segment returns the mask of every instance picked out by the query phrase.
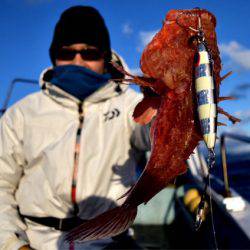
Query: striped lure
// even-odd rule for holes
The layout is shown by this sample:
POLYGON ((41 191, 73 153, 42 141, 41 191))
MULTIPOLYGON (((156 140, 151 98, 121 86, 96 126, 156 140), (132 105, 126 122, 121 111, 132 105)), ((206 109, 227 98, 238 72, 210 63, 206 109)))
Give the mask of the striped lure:
MULTIPOLYGON (((214 150, 216 138, 217 122, 217 105, 215 89, 215 84, 213 74, 213 62, 210 54, 207 48, 203 32, 199 30, 197 38, 198 45, 197 50, 195 57, 195 66, 194 70, 195 74, 195 86, 197 99, 198 111, 198 115, 200 123, 202 135, 205 143, 209 151, 208 160, 208 173, 205 179, 205 187, 203 191, 196 216, 195 228, 198 230, 202 222, 202 218, 204 211, 207 188, 210 184, 210 170, 215 164, 215 154, 214 150)), ((214 225, 212 221, 215 245, 217 250, 217 243, 215 235, 214 225)), ((210 198, 210 203, 211 215, 212 211, 211 196, 210 198)), ((199 21, 200 24, 200 18, 199 21)))
POLYGON ((217 118, 217 107, 216 102, 215 87, 212 68, 213 68, 212 62, 211 58, 204 41, 199 40, 198 41, 198 47, 197 52, 195 58, 195 69, 194 67, 195 75, 195 86, 197 98, 198 110, 198 114, 200 122, 202 134, 206 145, 207 145, 208 149, 213 149, 215 145, 216 136, 217 118))

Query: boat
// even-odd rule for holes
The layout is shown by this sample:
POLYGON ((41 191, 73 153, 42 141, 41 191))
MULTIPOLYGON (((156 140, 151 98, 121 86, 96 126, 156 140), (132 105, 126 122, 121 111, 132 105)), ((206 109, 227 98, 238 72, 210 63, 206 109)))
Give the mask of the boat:
POLYGON ((220 136, 220 141, 219 145, 220 151, 216 160, 215 171, 211 171, 210 178, 211 186, 207 190, 207 204, 203 221, 199 230, 196 229, 195 224, 196 215, 200 199, 205 186, 204 179, 207 174, 207 165, 204 157, 201 151, 197 148, 188 161, 188 169, 187 173, 179 177, 174 185, 167 187, 158 194, 145 205, 141 205, 133 227, 134 231, 134 237, 139 245, 144 249, 250 249, 250 207, 249 203, 250 199, 250 152, 245 156, 248 156, 247 160, 243 158, 239 160, 236 155, 233 156, 238 160, 230 164, 228 163, 226 151, 226 139, 235 140, 245 143, 250 143, 250 137, 233 134, 225 133, 220 136))

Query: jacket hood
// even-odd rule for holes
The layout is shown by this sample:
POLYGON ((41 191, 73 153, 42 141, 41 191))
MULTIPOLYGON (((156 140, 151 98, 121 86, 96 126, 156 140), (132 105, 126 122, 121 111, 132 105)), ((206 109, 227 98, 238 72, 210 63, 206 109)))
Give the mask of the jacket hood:
MULTIPOLYGON (((51 67, 47 68, 41 73, 39 82, 40 86, 46 94, 47 94, 58 102, 65 104, 74 101, 72 102, 80 103, 80 100, 73 96, 56 86, 50 83, 51 76, 52 76, 53 69, 54 68, 51 67)), ((84 102, 87 103, 96 103, 101 102, 121 94, 127 90, 128 86, 129 85, 124 84, 120 84, 114 81, 110 80, 102 87, 86 98, 85 98, 84 102), (117 86, 119 89, 119 91, 117 91, 117 86)), ((125 62, 122 57, 118 55, 115 51, 112 51, 112 61, 118 64, 119 65, 121 65, 124 70, 129 71, 127 64, 125 62)))

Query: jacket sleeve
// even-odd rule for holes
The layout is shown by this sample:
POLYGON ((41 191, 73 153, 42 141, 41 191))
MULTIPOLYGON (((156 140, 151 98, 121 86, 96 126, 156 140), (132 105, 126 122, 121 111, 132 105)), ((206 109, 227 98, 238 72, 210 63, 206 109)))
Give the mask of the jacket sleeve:
POLYGON ((128 109, 129 118, 128 116, 129 121, 129 125, 132 130, 131 135, 131 143, 132 147, 133 147, 140 151, 150 151, 151 147, 150 138, 150 123, 146 125, 143 126, 135 122, 133 118, 133 112, 137 104, 142 100, 143 96, 142 94, 138 93, 134 93, 134 91, 132 91, 130 96, 130 100, 128 104, 128 109))
POLYGON ((22 246, 27 244, 26 236, 24 231, 26 227, 22 221, 18 213, 18 207, 15 199, 15 195, 22 173, 23 159, 21 141, 19 137, 22 132, 22 121, 20 113, 18 115, 18 111, 11 109, 6 112, 0 121, 0 249, 18 249, 22 246))

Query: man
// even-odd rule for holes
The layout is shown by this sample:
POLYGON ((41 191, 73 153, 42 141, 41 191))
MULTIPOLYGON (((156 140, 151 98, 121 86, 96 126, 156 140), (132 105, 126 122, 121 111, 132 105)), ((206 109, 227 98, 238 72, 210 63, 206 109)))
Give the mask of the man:
POLYGON ((61 16, 56 26, 50 52, 53 67, 43 72, 40 81, 42 91, 32 94, 18 102, 8 110, 1 119, 0 126, 1 137, 0 144, 0 248, 7 249, 62 249, 70 247, 76 249, 88 249, 102 248, 120 240, 124 236, 80 245, 76 244, 69 246, 62 241, 63 232, 71 229, 84 221, 94 217, 111 208, 119 205, 117 199, 127 191, 135 181, 135 169, 140 153, 149 149, 149 141, 147 128, 138 126, 132 119, 132 111, 141 97, 125 85, 120 86, 110 78, 122 77, 109 63, 112 56, 122 65, 122 60, 111 52, 109 34, 103 19, 97 10, 91 7, 78 6, 67 9, 61 16))

